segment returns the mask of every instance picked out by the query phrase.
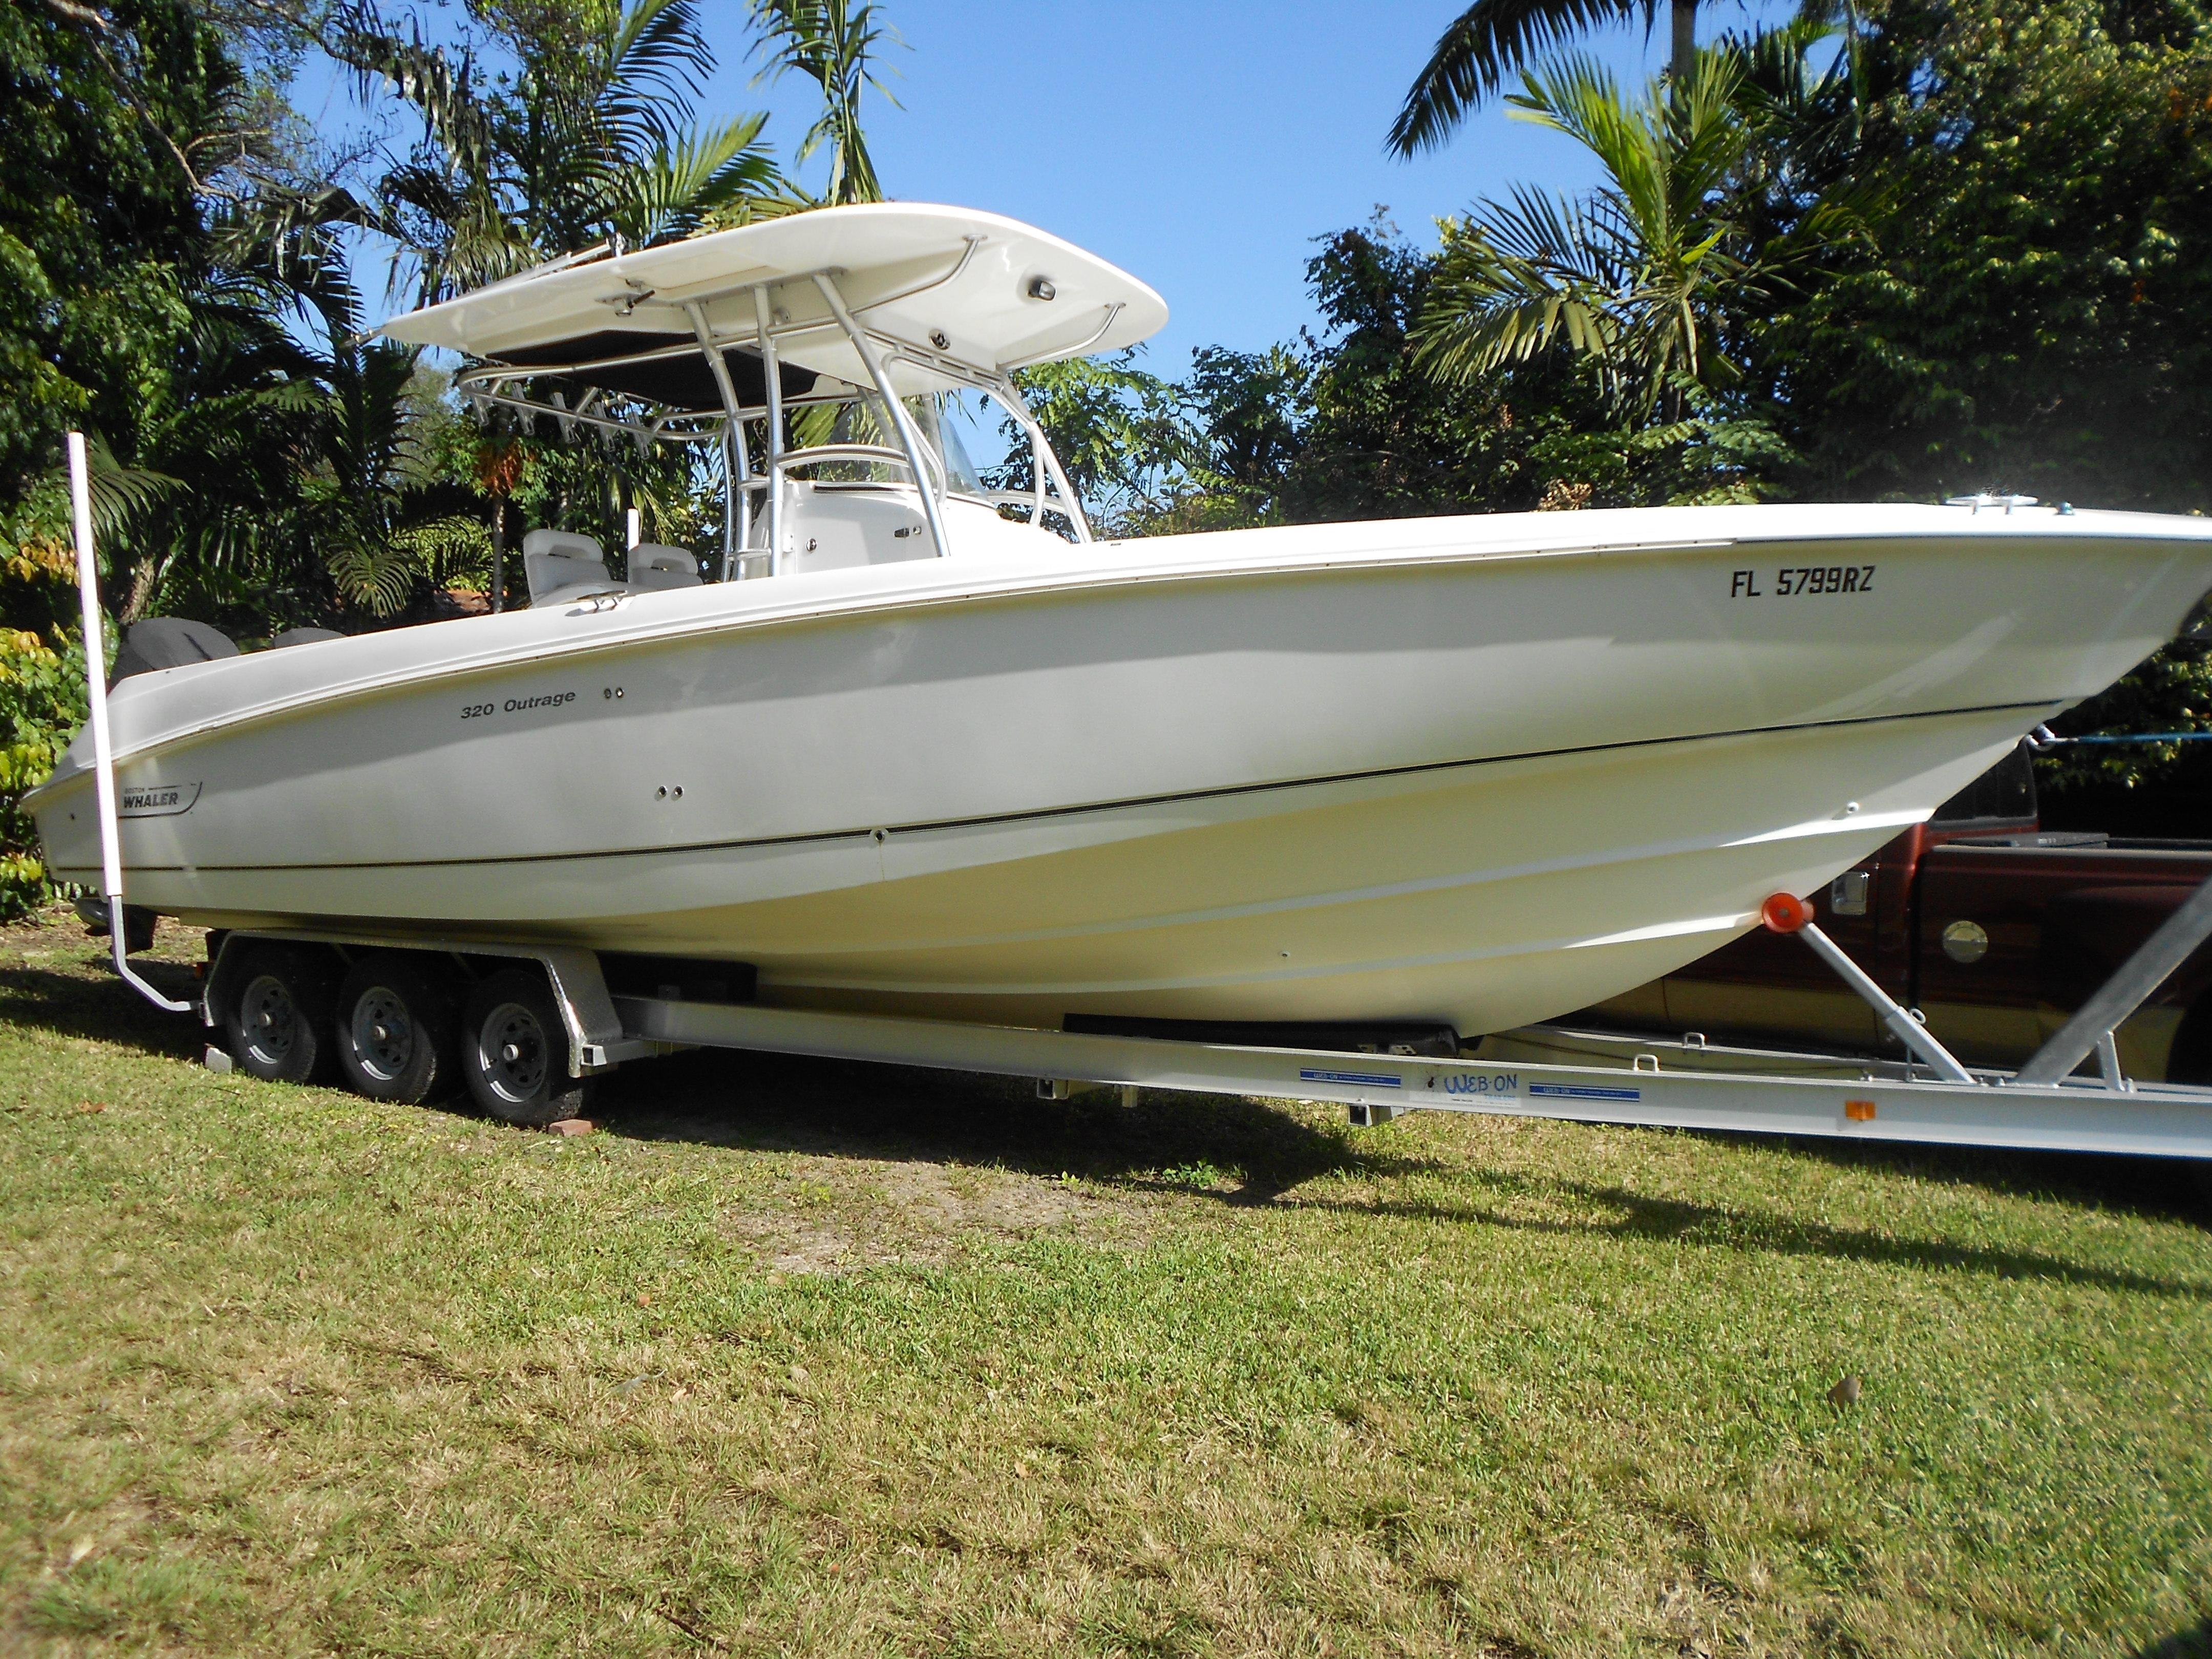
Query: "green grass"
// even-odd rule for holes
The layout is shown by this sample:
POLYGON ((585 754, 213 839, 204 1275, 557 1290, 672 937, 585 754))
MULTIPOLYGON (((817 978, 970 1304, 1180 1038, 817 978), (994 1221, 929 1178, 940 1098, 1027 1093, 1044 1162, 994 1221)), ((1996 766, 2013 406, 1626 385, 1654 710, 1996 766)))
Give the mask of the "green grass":
POLYGON ((71 924, 0 939, 0 1652, 1648 1655, 2212 1655, 2212 1239, 2181 1173, 2148 1163, 1946 1154, 1434 1118, 1354 1133, 1318 1109, 1105 1091, 1054 1104, 975 1079, 722 1054, 628 1069, 600 1098, 605 1132, 577 1141, 507 1131, 454 1109, 392 1109, 198 1069, 196 1036, 107 980, 71 924), (1845 1371, 1865 1378, 1855 1408, 1826 1398, 1845 1371))

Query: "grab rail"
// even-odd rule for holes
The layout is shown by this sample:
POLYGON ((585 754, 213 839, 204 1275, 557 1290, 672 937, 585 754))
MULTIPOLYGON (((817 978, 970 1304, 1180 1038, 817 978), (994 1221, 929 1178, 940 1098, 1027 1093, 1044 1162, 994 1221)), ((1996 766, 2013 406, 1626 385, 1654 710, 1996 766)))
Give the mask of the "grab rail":
MULTIPOLYGON (((904 452, 884 446, 851 443, 815 446, 786 453, 780 463, 784 469, 835 462, 892 465, 911 472, 911 463, 904 452)), ((944 474, 934 453, 925 444, 921 452, 933 486, 941 490, 945 488, 944 474)))

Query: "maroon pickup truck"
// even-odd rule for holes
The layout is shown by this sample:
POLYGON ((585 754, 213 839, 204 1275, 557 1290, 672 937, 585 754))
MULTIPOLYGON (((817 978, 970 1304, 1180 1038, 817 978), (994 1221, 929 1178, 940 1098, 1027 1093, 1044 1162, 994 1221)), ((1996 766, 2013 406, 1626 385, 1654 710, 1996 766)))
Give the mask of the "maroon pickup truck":
MULTIPOLYGON (((2023 747, 1944 806, 1930 821, 1901 835, 1811 899, 1817 923, 1893 998, 1923 1012, 1931 1033, 1966 1062, 2016 1068, 2212 873, 2212 842, 2148 840, 2041 830, 2030 758, 2023 747)), ((1713 1039, 1896 1056, 1903 1052, 1873 1012, 1801 939, 1759 928, 1689 966, 1584 1012, 1577 1022, 1650 1032, 1702 1031, 1713 1039)), ((2212 1083, 2212 943, 2200 948, 2116 1034, 2124 1070, 2145 1080, 2212 1083)))

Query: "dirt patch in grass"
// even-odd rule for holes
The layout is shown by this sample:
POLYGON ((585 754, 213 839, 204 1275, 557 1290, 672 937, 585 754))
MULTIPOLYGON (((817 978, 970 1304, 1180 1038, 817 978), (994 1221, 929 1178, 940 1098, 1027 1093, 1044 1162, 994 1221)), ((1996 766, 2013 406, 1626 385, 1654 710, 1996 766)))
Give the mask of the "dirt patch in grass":
MULTIPOLYGON (((78 969, 100 958, 108 947, 104 937, 94 938, 71 904, 51 902, 26 916, 0 923, 0 964, 48 963, 78 969)), ((143 955, 155 961, 188 964, 204 959, 205 930, 185 927, 167 917, 157 921, 154 947, 143 955)))
POLYGON ((855 1158, 829 1170, 813 1169, 776 1200, 745 1205, 722 1218, 726 1237, 750 1244, 763 1266, 778 1273, 836 1273, 890 1265, 939 1263, 980 1240, 1019 1242, 1050 1237, 1091 1244, 1139 1245, 1148 1235, 1155 1207, 1139 1194, 1083 1189, 1070 1183, 1016 1172, 950 1167, 930 1161, 855 1158))

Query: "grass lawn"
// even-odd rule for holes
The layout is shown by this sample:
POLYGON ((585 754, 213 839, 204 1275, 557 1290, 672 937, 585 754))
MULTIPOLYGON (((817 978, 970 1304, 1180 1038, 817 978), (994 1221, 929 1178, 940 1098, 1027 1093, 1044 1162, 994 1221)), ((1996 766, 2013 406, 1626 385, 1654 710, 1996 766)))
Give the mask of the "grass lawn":
POLYGON ((2212 1655, 2212 1231, 2184 1174, 2148 1162, 1922 1152, 1430 1117, 1356 1133, 1319 1108, 1167 1096, 1039 1103, 1018 1087, 955 1076, 732 1055, 695 1055, 623 1071, 600 1097, 601 1133, 572 1140, 198 1069, 197 1033, 114 984, 71 920, 0 934, 0 1652, 1533 1655, 2212 1655), (1855 1407, 1826 1397, 1845 1372, 1865 1379, 1855 1407))

